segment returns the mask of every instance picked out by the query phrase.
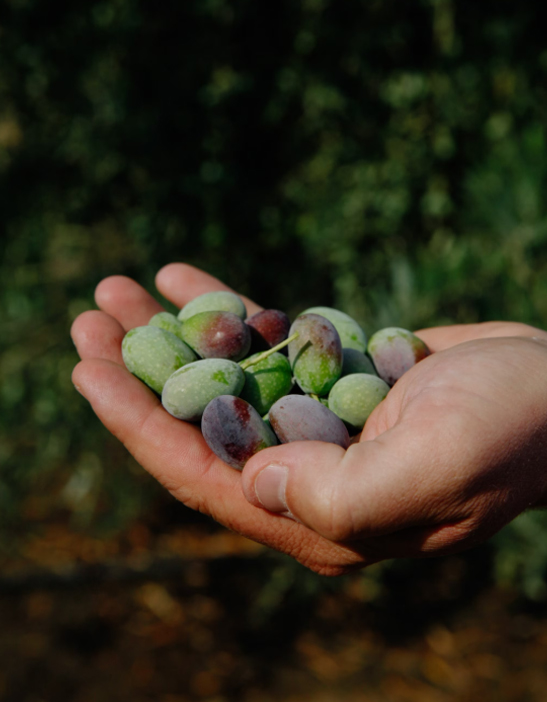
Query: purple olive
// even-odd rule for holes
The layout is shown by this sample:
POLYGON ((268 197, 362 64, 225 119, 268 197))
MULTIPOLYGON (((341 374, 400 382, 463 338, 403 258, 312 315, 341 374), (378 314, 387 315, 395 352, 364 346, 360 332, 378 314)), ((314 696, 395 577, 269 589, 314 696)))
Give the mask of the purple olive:
POLYGON ((258 413, 250 404, 238 397, 226 395, 215 397, 207 406, 203 414, 201 427, 204 438, 210 449, 220 458, 229 465, 241 471, 245 464, 254 454, 263 449, 277 444, 277 440, 274 434, 258 413))
POLYGON ((276 402, 271 408, 268 416, 272 427, 281 443, 311 440, 338 444, 345 449, 349 446, 350 440, 349 433, 341 419, 320 402, 307 396, 293 395, 287 395, 276 402))
POLYGON ((284 312, 273 309, 267 309, 259 312, 253 315, 246 320, 247 325, 251 328, 252 348, 255 351, 262 351, 273 347, 285 340, 288 336, 289 330, 291 325, 288 317, 284 312))
POLYGON ((196 314, 183 322, 181 335, 184 341, 189 346, 202 358, 221 358, 235 361, 239 361, 247 355, 250 349, 251 339, 249 327, 234 313, 222 311, 207 311, 196 314))

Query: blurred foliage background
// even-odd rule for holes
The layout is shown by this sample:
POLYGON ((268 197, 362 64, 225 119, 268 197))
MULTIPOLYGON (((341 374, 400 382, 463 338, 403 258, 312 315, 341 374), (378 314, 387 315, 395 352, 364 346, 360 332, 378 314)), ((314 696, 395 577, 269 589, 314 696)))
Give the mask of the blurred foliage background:
MULTIPOLYGON (((10 558, 51 520, 65 520, 79 534, 111 535, 147 517, 163 494, 98 422, 72 386, 69 374, 77 359, 69 337, 70 324, 80 312, 94 307, 93 290, 100 279, 111 274, 128 274, 152 291, 155 271, 170 261, 183 260, 203 268, 266 306, 280 307, 293 315, 309 305, 332 304, 355 316, 368 332, 387 325, 413 327, 508 318, 544 327, 547 314, 547 51, 536 2, 500 0, 345 0, 188 0, 184 2, 123 0, 70 3, 65 0, 5 0, 0 7, 0 550, 10 558)), ((501 582, 517 582, 528 597, 545 596, 547 518, 538 512, 524 515, 494 539, 490 573, 501 582)), ((310 574, 304 587, 298 566, 282 562, 263 596, 265 611, 274 607, 287 589, 327 587, 310 574)))

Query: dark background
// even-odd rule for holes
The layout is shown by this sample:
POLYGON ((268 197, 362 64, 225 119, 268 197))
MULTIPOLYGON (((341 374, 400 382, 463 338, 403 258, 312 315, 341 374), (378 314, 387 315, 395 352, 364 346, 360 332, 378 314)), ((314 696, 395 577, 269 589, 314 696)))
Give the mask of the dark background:
POLYGON ((70 382, 76 355, 69 338, 70 324, 79 313, 93 307, 93 288, 106 274, 129 274, 152 291, 157 268, 180 259, 198 265, 264 305, 284 309, 292 316, 309 305, 332 304, 355 316, 369 333, 387 324, 414 328, 442 323, 513 319, 544 327, 547 314, 547 150, 547 50, 537 2, 498 0, 345 0, 224 0, 67 2, 60 0, 3 0, 0 11, 0 699, 17 702, 124 700, 194 701, 331 700, 543 700, 546 688, 547 624, 544 610, 547 518, 540 512, 525 514, 484 547, 454 558, 382 564, 355 576, 328 581, 281 557, 268 553, 178 505, 153 482, 102 427, 70 382))

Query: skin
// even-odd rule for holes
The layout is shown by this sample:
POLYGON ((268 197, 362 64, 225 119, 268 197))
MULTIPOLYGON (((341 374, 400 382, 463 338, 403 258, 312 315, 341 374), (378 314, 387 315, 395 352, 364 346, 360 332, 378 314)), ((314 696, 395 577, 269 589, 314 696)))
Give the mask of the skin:
MULTIPOLYGON (((524 324, 496 322, 425 329, 417 332, 434 353, 405 374, 370 416, 360 439, 346 451, 338 446, 316 442, 301 442, 269 448, 252 457, 240 474, 211 454, 198 428, 169 416, 153 393, 122 366, 121 343, 126 330, 145 324, 162 306, 131 279, 115 275, 102 281, 95 292, 99 311, 85 312, 75 320, 71 333, 82 360, 73 371, 73 382, 108 429, 121 440, 134 457, 179 500, 249 538, 286 553, 318 573, 336 575, 389 558, 434 556, 460 551, 484 541, 525 509, 547 505, 547 333, 524 324)), ((228 289, 223 283, 188 265, 175 263, 161 269, 155 282, 160 293, 180 307, 203 292, 228 289)), ((261 309, 245 298, 249 316, 261 309)))

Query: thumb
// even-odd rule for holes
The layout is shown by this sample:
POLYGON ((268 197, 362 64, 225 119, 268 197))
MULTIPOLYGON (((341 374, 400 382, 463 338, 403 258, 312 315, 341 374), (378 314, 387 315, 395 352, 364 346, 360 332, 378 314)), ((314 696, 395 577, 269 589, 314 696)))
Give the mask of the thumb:
POLYGON ((435 456, 431 448, 427 457, 415 436, 402 436, 400 428, 387 431, 377 438, 350 446, 347 451, 336 445, 320 442, 294 442, 261 451, 248 461, 242 473, 242 487, 246 498, 253 505, 297 520, 331 541, 345 541, 354 538, 387 534, 405 527, 424 524, 432 519, 429 481, 427 475, 435 456))

